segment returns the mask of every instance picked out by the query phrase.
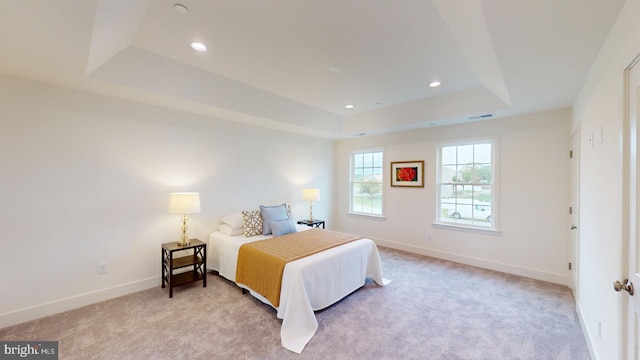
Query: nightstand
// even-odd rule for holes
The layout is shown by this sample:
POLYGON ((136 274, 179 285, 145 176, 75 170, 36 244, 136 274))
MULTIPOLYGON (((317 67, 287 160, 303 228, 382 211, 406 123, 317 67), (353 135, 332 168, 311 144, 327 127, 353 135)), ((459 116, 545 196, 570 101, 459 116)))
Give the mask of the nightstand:
POLYGON ((190 245, 184 246, 179 246, 177 242, 166 243, 162 244, 162 289, 168 284, 169 290, 169 297, 172 298, 173 294, 173 288, 179 286, 198 281, 203 281, 203 287, 207 286, 206 277, 206 244, 198 239, 190 239, 190 245), (185 250, 191 253, 177 258, 174 256, 177 251, 183 251, 185 250), (187 268, 186 272, 174 273, 174 270, 187 268))
POLYGON ((315 219, 311 221, 307 219, 308 220, 299 220, 298 219, 297 224, 306 225, 312 227, 319 228, 321 225, 324 230, 325 228, 325 220, 315 219))

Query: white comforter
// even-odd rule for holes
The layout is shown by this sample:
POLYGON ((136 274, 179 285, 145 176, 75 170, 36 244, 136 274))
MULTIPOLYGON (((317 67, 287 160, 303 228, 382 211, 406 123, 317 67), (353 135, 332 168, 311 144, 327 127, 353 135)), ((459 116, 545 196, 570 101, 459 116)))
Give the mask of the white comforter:
MULTIPOLYGON (((284 269, 280 299, 280 305, 277 309, 277 317, 283 320, 281 328, 281 338, 282 346, 296 353, 301 353, 304 348, 314 335, 318 327, 314 312, 329 306, 364 285, 366 278, 371 278, 379 285, 383 286, 391 282, 383 278, 379 254, 374 241, 365 238, 323 251, 313 255, 288 263, 284 269)), ((209 238, 208 257, 207 264, 209 268, 217 271, 226 278, 235 282, 236 266, 239 248, 242 244, 272 237, 270 236, 258 236, 247 238, 243 236, 229 236, 221 232, 213 232, 209 238)), ((266 304, 273 305, 262 296, 242 284, 238 284, 266 304)), ((299 231, 310 229, 305 226, 300 226, 299 231)))

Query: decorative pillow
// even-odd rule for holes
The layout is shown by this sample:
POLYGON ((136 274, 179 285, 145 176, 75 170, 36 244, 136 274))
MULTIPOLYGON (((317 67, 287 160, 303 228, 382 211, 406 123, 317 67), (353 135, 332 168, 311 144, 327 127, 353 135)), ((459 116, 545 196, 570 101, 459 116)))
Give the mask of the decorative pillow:
POLYGON ((244 229, 243 227, 239 228, 240 229, 232 228, 230 225, 226 224, 222 224, 218 226, 218 230, 230 236, 241 235, 243 235, 244 229))
POLYGON ((286 234, 298 232, 297 231, 295 223, 293 219, 287 219, 281 220, 270 221, 270 227, 272 231, 273 237, 278 236, 286 234))
POLYGON ((243 216, 241 212, 237 212, 239 213, 235 213, 224 216, 221 220, 222 223, 228 224, 231 228, 236 229, 243 229, 244 225, 244 223, 243 216))
POLYGON ((249 237, 258 235, 262 234, 263 230, 263 221, 260 210, 255 210, 253 211, 242 211, 243 221, 243 233, 245 237, 249 237))
POLYGON ((263 223, 263 235, 268 235, 272 233, 270 226, 270 221, 279 220, 283 220, 288 219, 286 210, 286 206, 284 203, 280 205, 270 206, 265 206, 261 205, 259 206, 261 211, 263 223))

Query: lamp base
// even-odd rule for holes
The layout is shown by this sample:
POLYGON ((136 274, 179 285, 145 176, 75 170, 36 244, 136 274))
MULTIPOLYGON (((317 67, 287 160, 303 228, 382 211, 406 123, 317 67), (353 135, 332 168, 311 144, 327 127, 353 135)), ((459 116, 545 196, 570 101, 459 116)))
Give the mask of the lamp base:
POLYGON ((187 222, 188 220, 186 214, 183 214, 182 220, 181 233, 181 237, 179 241, 177 243, 178 246, 186 246, 190 245, 190 241, 187 236, 187 229, 188 231, 187 222))

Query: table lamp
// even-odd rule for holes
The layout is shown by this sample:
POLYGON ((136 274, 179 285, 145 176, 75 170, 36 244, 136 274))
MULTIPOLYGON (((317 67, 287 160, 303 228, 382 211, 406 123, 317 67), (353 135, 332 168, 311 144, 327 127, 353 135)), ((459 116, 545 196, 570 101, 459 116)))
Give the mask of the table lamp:
POLYGON ((302 193, 303 200, 308 201, 309 201, 310 205, 309 206, 310 211, 309 216, 309 222, 313 222, 312 207, 313 201, 319 201, 320 196, 319 193, 319 189, 315 188, 310 188, 306 189, 303 189, 303 195, 302 193))
POLYGON ((199 213, 201 209, 199 193, 195 192, 183 192, 179 193, 171 193, 169 201, 169 214, 178 214, 182 215, 181 237, 177 244, 180 246, 188 246, 190 243, 186 233, 188 228, 187 223, 188 219, 187 214, 199 213))

